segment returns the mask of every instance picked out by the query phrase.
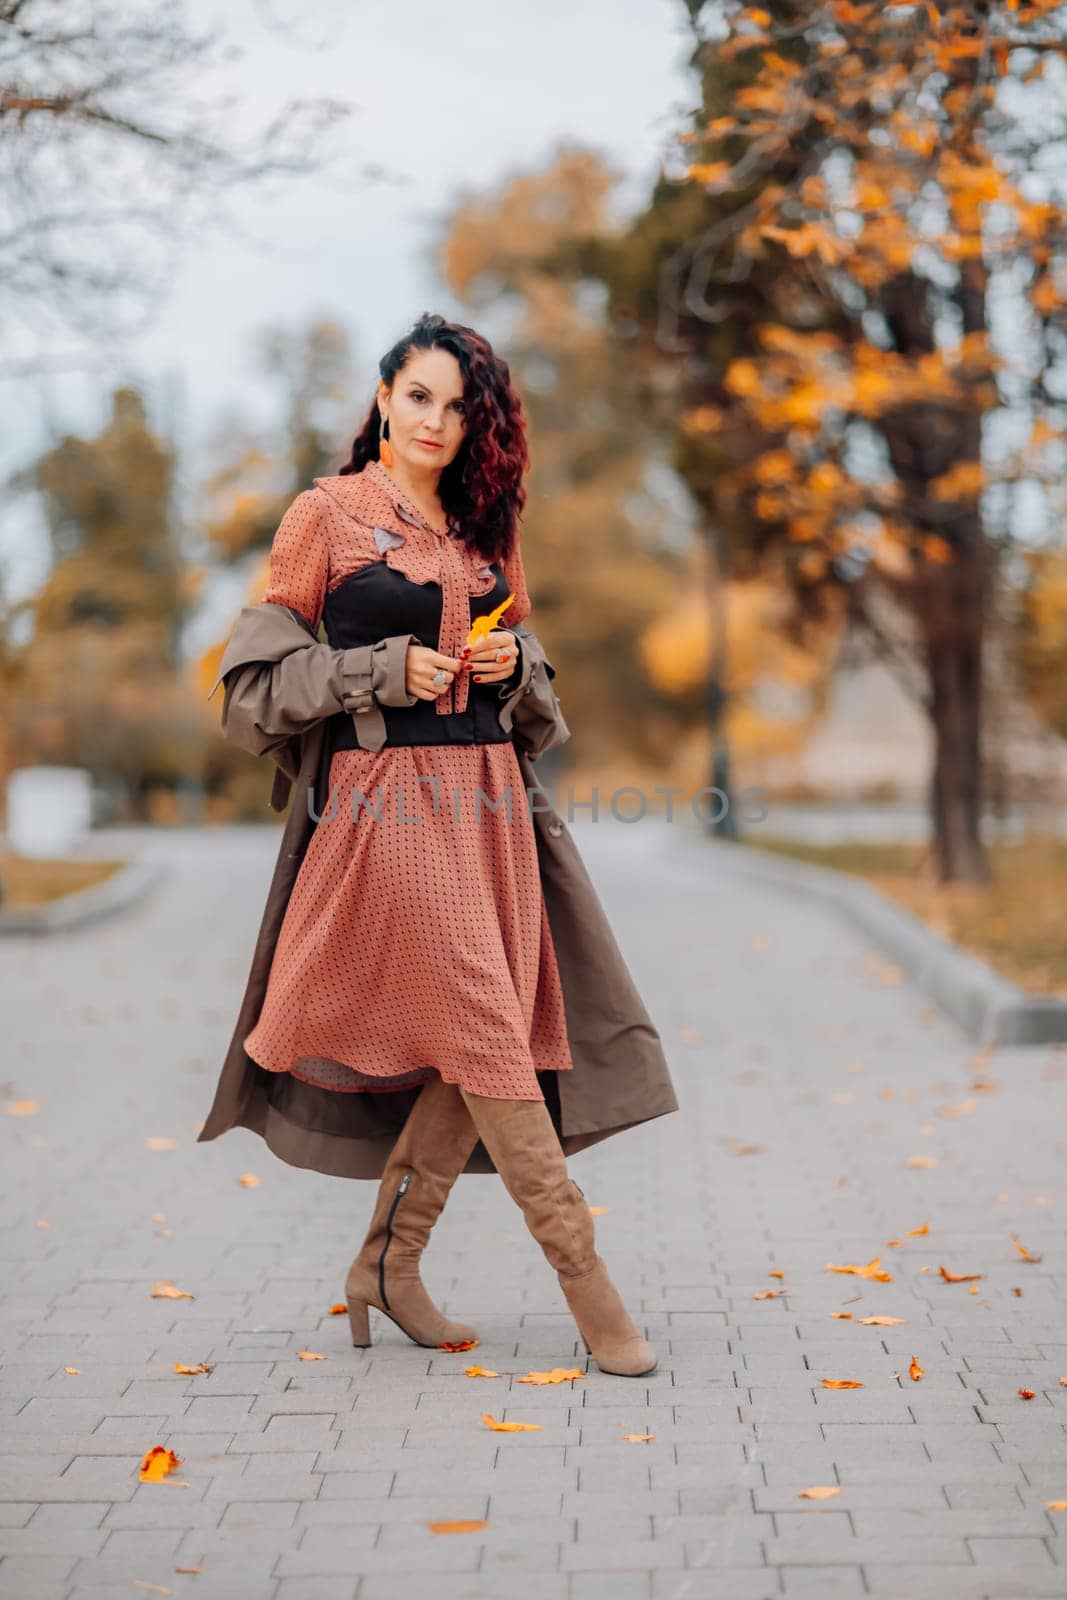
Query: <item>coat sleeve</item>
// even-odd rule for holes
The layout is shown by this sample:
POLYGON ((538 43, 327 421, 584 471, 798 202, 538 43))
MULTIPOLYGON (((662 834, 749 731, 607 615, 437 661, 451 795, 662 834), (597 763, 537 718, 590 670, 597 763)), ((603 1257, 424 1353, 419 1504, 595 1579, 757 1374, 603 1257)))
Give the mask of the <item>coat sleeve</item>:
POLYGON ((270 754, 287 771, 298 761, 298 738, 314 724, 343 710, 352 714, 360 747, 377 750, 385 743, 386 729, 380 706, 411 706, 417 699, 406 687, 407 646, 420 641, 415 633, 391 635, 371 645, 337 649, 317 639, 329 574, 329 552, 322 523, 320 491, 308 490, 299 495, 283 516, 272 545, 269 583, 264 601, 242 608, 229 638, 209 700, 223 679, 226 683, 221 725, 225 738, 256 755, 270 754))
POLYGON ((535 633, 521 623, 507 630, 514 633, 519 644, 520 660, 511 676, 504 681, 497 694, 501 702, 499 714, 502 726, 507 730, 514 730, 517 744, 533 759, 547 750, 562 744, 571 736, 551 681, 557 674, 535 633))

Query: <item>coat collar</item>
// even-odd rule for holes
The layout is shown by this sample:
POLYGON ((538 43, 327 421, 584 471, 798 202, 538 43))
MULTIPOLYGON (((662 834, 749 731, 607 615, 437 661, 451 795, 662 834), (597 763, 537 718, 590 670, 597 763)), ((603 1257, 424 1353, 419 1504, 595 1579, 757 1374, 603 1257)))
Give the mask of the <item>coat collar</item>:
MULTIPOLYGON (((313 483, 330 497, 346 512, 367 525, 392 527, 393 531, 402 532, 412 526, 434 533, 418 507, 404 492, 378 460, 372 460, 358 473, 313 478, 313 483)), ((457 520, 449 515, 448 526, 450 537, 457 538, 460 532, 457 520)))

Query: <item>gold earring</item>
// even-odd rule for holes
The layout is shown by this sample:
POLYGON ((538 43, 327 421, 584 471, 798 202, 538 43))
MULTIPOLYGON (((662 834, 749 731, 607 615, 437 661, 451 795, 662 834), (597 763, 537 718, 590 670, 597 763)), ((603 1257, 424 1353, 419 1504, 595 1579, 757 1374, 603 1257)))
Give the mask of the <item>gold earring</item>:
POLYGON ((388 417, 382 417, 380 425, 379 452, 379 459, 382 465, 387 469, 392 467, 394 462, 394 454, 388 436, 388 417))

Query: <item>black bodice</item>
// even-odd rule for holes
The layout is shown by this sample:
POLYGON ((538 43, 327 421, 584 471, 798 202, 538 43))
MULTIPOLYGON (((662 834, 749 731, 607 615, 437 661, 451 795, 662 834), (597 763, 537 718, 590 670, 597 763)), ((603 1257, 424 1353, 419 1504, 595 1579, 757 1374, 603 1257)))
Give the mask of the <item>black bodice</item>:
MULTIPOLYGON (((339 583, 325 598, 323 620, 328 641, 335 649, 370 645, 392 635, 414 633, 421 644, 437 650, 442 616, 442 589, 439 582, 415 583, 382 560, 370 563, 339 583)), ((522 655, 508 679, 478 684, 471 676, 466 711, 439 714, 433 700, 418 700, 410 707, 381 707, 387 731, 386 745, 509 743, 513 735, 502 727, 498 714, 503 690, 517 685, 522 655)), ((496 583, 486 594, 469 596, 471 621, 493 611, 510 592, 500 564, 493 562, 496 583)), ((332 720, 332 750, 358 748, 352 715, 341 713, 332 720)))

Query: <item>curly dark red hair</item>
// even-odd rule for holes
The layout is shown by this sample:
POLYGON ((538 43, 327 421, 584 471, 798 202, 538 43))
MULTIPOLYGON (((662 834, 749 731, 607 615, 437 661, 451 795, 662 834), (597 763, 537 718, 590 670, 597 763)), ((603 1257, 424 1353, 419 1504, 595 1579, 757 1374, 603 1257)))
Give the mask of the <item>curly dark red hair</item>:
MULTIPOLYGON (((424 313, 412 327, 378 362, 381 380, 391 387, 413 349, 444 348, 456 357, 463 377, 466 432, 459 452, 441 473, 439 489, 443 510, 458 521, 467 543, 474 546, 486 561, 509 563, 517 554, 519 520, 526 500, 523 478, 529 466, 525 411, 520 396, 512 386, 508 363, 495 353, 488 341, 469 326, 447 321, 438 314, 424 313)), ((352 445, 351 457, 338 474, 356 473, 379 456, 380 416, 376 399, 352 445)))

